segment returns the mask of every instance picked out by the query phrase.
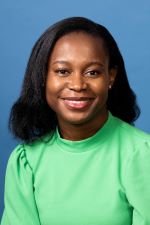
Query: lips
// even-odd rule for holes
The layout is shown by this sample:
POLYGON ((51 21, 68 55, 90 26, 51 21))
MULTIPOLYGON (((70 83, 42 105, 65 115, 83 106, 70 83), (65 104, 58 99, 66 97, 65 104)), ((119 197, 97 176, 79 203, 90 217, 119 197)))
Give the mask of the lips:
POLYGON ((92 100, 95 98, 87 97, 65 97, 67 98, 62 98, 63 101, 66 107, 70 109, 79 109, 77 110, 82 109, 86 109, 92 104, 92 100))

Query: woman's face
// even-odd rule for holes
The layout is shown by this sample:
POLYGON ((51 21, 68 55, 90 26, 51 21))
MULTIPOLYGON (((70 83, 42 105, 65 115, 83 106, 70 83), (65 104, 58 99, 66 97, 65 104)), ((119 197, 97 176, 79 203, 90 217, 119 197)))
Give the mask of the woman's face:
POLYGON ((58 120, 59 124, 64 124, 62 123, 81 125, 83 124, 100 120, 102 116, 107 113, 106 106, 106 101, 107 101, 109 85, 113 83, 115 77, 116 71, 114 70, 109 70, 109 59, 107 54, 105 50, 103 40, 99 38, 83 32, 73 32, 60 38, 56 43, 52 52, 51 56, 49 60, 49 64, 47 80, 46 85, 46 99, 49 105, 56 113, 58 120))

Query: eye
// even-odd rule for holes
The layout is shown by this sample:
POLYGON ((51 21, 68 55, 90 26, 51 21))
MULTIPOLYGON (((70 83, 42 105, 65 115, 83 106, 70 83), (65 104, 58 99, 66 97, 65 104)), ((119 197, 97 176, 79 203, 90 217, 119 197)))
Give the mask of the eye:
POLYGON ((64 75, 66 76, 67 75, 71 72, 67 69, 63 68, 58 68, 60 69, 56 69, 55 72, 56 73, 59 75, 65 76, 64 75))
POLYGON ((86 74, 89 76, 93 76, 91 77, 97 76, 101 74, 101 71, 97 70, 89 70, 91 71, 87 71, 86 74))

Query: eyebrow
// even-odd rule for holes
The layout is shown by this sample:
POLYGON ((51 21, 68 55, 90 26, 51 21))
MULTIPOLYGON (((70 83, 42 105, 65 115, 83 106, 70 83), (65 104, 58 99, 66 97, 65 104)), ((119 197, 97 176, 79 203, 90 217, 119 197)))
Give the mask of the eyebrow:
MULTIPOLYGON (((104 67, 104 65, 101 61, 97 60, 94 60, 88 63, 86 63, 86 66, 98 65, 104 67)), ((55 61, 51 64, 53 65, 58 63, 61 64, 71 64, 67 61, 63 60, 58 60, 56 61, 55 61)))
POLYGON ((56 61, 55 61, 51 64, 57 64, 58 63, 63 64, 67 64, 69 62, 62 60, 58 60, 56 61))

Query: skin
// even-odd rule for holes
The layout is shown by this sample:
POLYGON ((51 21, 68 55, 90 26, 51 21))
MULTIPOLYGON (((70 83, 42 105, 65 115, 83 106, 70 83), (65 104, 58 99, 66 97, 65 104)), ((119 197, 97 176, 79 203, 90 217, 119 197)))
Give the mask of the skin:
POLYGON ((116 69, 109 69, 109 58, 104 46, 104 42, 101 38, 93 36, 81 31, 79 32, 73 32, 62 37, 57 41, 51 54, 49 61, 49 65, 46 86, 46 99, 50 107, 56 112, 60 133, 64 139, 73 140, 75 141, 84 139, 89 137, 96 133, 104 124, 108 117, 108 111, 106 107, 106 103, 108 96, 109 87, 113 84, 116 74, 116 69))

